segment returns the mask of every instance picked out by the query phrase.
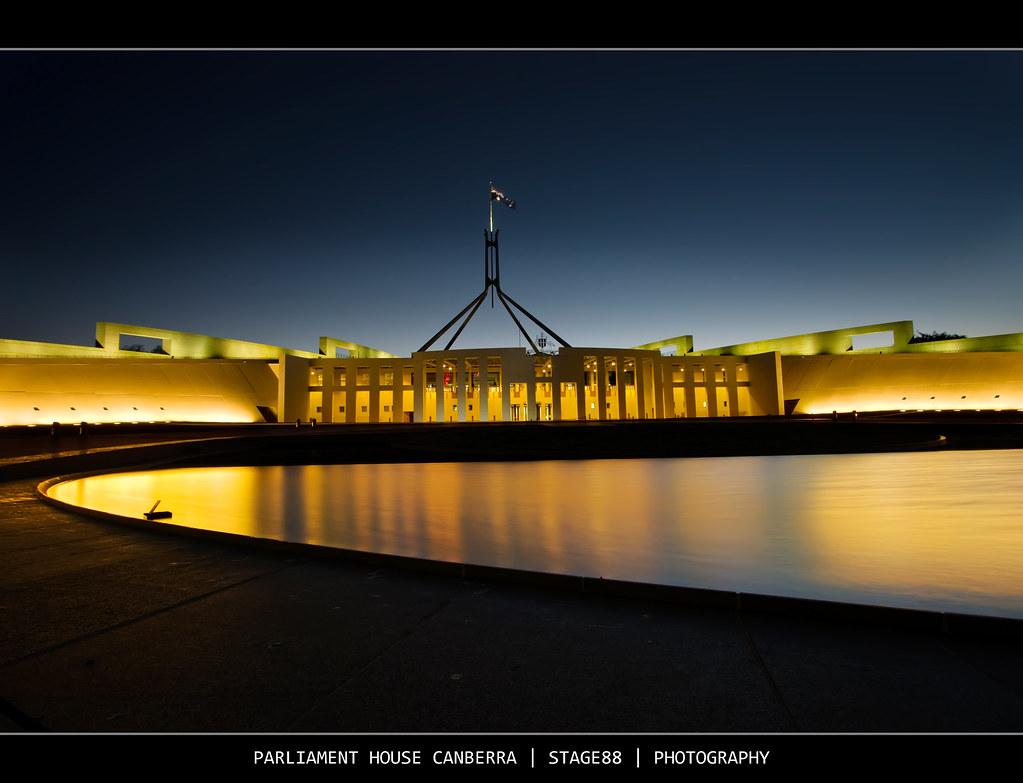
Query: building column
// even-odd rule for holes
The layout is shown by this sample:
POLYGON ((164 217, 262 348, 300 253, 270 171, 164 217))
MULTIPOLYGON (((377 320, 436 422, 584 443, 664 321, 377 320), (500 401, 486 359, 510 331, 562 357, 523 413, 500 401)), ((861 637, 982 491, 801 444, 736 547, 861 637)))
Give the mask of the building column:
POLYGON ((698 415, 696 404, 694 373, 693 365, 683 363, 684 393, 686 410, 684 415, 688 418, 696 418, 698 415))
MULTIPOLYGON (((527 389, 527 420, 532 421, 536 421, 540 419, 536 407, 536 388, 537 380, 535 376, 535 369, 533 369, 533 376, 526 381, 527 389)), ((552 384, 552 402, 553 400, 553 382, 552 384)))
POLYGON ((380 423, 380 369, 379 365, 371 365, 369 367, 370 384, 369 395, 369 421, 372 423, 380 423))
MULTIPOLYGON (((652 372, 653 396, 655 407, 655 418, 660 419, 666 418, 665 409, 665 381, 664 377, 665 363, 655 358, 652 362, 652 372)), ((669 369, 668 377, 670 381, 671 377, 669 369)))
POLYGON ((510 378, 509 368, 505 366, 505 357, 501 356, 501 362, 500 381, 502 408, 502 421, 506 422, 511 421, 510 378))
POLYGON ((652 418, 652 412, 646 409, 646 380, 647 372, 646 362, 650 361, 638 356, 634 359, 635 367, 635 375, 637 407, 637 415, 639 419, 647 419, 652 418))
POLYGON ((355 362, 350 362, 346 368, 345 409, 345 423, 355 423, 356 419, 357 381, 357 366, 355 362))
POLYGON ((467 405, 466 372, 465 368, 466 362, 464 358, 458 357, 455 361, 455 380, 458 410, 457 417, 457 422, 465 422, 467 418, 467 405))
POLYGON ((404 365, 403 364, 396 364, 393 368, 392 398, 391 409, 391 419, 392 423, 403 423, 405 419, 403 404, 403 375, 404 365))
POLYGON ((333 380, 334 371, 333 367, 324 366, 323 371, 324 375, 321 396, 322 397, 320 419, 321 423, 328 424, 333 422, 333 380))
POLYGON ((559 421, 562 417, 561 392, 561 384, 564 379, 563 377, 564 365, 566 358, 560 356, 552 362, 552 369, 550 381, 551 387, 552 417, 554 421, 559 421))
POLYGON ((479 389, 477 392, 479 412, 479 422, 485 422, 489 421, 489 390, 487 378, 488 369, 486 356, 480 356, 477 361, 478 363, 478 371, 479 389))
POLYGON ((734 365, 729 371, 727 383, 728 395, 729 416, 734 417, 739 415, 738 391, 737 380, 737 374, 734 365))
POLYGON ((618 420, 624 420, 627 418, 626 391, 624 380, 624 373, 625 361, 623 355, 618 354, 615 356, 616 376, 617 385, 616 388, 618 399, 618 420))
POLYGON ((710 364, 705 373, 705 377, 707 384, 707 395, 708 417, 714 417, 719 416, 717 402, 717 390, 719 386, 716 376, 717 368, 710 364))
POLYGON ((447 412, 445 409, 445 390, 444 386, 445 360, 439 359, 436 364, 435 382, 436 400, 435 421, 439 423, 443 423, 447 421, 447 412))
POLYGON ((599 355, 596 362, 598 395, 597 394, 598 420, 606 420, 607 416, 607 388, 609 380, 606 362, 606 357, 599 355))
POLYGON ((577 420, 582 421, 586 421, 585 374, 585 365, 581 355, 577 366, 572 368, 572 372, 568 377, 574 381, 576 385, 576 394, 577 420))
POLYGON ((425 364, 422 358, 420 357, 414 360, 413 367, 413 389, 414 421, 417 423, 422 423, 426 421, 424 412, 425 392, 425 364))
POLYGON ((657 399, 659 405, 658 412, 661 418, 675 418, 679 412, 675 410, 674 397, 674 391, 673 366, 671 360, 665 357, 655 360, 655 366, 659 374, 659 381, 657 399))

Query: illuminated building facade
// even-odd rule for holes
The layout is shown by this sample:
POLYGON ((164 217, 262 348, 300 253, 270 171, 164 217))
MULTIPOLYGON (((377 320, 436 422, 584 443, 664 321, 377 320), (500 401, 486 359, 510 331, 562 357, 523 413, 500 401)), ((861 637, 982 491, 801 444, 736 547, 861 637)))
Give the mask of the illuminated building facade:
POLYGON ((830 413, 852 411, 1023 410, 1023 333, 910 344, 914 324, 901 321, 694 351, 692 337, 687 335, 628 348, 562 347, 553 355, 516 348, 424 350, 402 358, 370 347, 323 337, 317 353, 183 332, 104 322, 97 325, 95 347, 0 339, 0 425, 94 422, 247 422, 312 420, 328 423, 622 420, 830 413), (858 346, 861 337, 885 335, 884 345, 858 346), (125 349, 137 337, 150 345, 125 349))

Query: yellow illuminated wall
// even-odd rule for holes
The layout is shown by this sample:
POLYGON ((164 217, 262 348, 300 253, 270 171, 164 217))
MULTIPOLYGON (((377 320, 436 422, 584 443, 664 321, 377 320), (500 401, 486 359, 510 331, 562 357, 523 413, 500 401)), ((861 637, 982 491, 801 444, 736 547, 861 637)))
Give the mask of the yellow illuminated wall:
POLYGON ((164 355, 132 351, 122 351, 116 348, 109 350, 99 347, 50 343, 9 339, 0 339, 0 358, 78 358, 107 359, 115 357, 137 360, 168 358, 164 355))
POLYGON ((837 411, 907 410, 970 410, 1023 409, 1023 354, 1006 352, 931 354, 916 353, 839 356, 781 357, 783 373, 783 394, 786 401, 799 400, 793 412, 816 414, 837 411))
POLYGON ((278 383, 276 375, 267 362, 170 360, 165 357, 154 359, 77 360, 73 359, 0 359, 0 425, 96 422, 192 421, 197 422, 256 422, 265 420, 257 406, 276 411, 278 383))
POLYGON ((597 420, 827 413, 833 411, 1023 410, 1023 333, 910 344, 912 321, 894 321, 692 352, 692 336, 675 337, 635 348, 562 347, 556 355, 531 356, 522 348, 462 349, 417 353, 405 359, 370 347, 332 338, 320 338, 320 353, 149 327, 103 322, 96 325, 97 348, 0 339, 0 425, 63 422, 197 421, 252 422, 275 416, 281 421, 316 419, 318 423, 597 420), (161 340, 162 354, 118 350, 124 334, 161 340), (891 345, 854 349, 854 337, 880 332, 889 333, 891 345), (337 359, 338 348, 349 354, 337 359))
POLYGON ((107 351, 126 352, 118 351, 121 335, 142 337, 161 340, 165 355, 177 358, 210 359, 226 358, 237 359, 277 359, 283 354, 315 359, 319 354, 228 338, 135 325, 99 321, 96 326, 96 343, 107 351))
POLYGON ((395 358, 393 354, 367 346, 329 337, 320 337, 319 344, 319 355, 329 358, 337 358, 338 349, 345 351, 350 358, 395 358))
POLYGON ((771 339, 708 349, 698 349, 695 353, 707 356, 746 356, 778 351, 783 355, 843 354, 853 350, 854 336, 891 332, 892 344, 883 348, 860 349, 875 353, 882 351, 902 351, 912 347, 908 342, 914 334, 913 321, 906 320, 882 323, 771 339))

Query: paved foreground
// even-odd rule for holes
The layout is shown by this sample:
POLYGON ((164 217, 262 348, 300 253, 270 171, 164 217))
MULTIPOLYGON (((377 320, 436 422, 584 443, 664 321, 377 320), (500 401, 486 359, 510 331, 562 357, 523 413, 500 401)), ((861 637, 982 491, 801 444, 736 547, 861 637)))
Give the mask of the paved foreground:
POLYGON ((0 485, 0 730, 165 731, 1023 731, 1023 645, 1019 640, 974 638, 872 626, 688 608, 663 603, 601 598, 524 586, 492 585, 337 561, 321 561, 123 528, 48 507, 34 497, 35 480, 0 485))

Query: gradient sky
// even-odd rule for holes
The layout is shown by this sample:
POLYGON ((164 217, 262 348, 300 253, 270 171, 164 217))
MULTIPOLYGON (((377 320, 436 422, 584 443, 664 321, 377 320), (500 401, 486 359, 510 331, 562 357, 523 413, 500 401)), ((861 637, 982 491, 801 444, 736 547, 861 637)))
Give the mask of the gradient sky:
MULTIPOLYGON (((555 52, 97 53, 0 52, 0 261, 3 271, 0 337, 91 344, 96 320, 145 324, 315 350, 318 335, 330 335, 404 354, 414 350, 482 288, 482 239, 490 178, 518 202, 518 210, 499 210, 504 289, 575 345, 626 346, 691 332, 697 348, 896 319, 914 319, 917 328, 979 335, 1023 331, 1023 52, 555 52)), ((455 346, 521 344, 508 314, 487 304, 455 346)))

